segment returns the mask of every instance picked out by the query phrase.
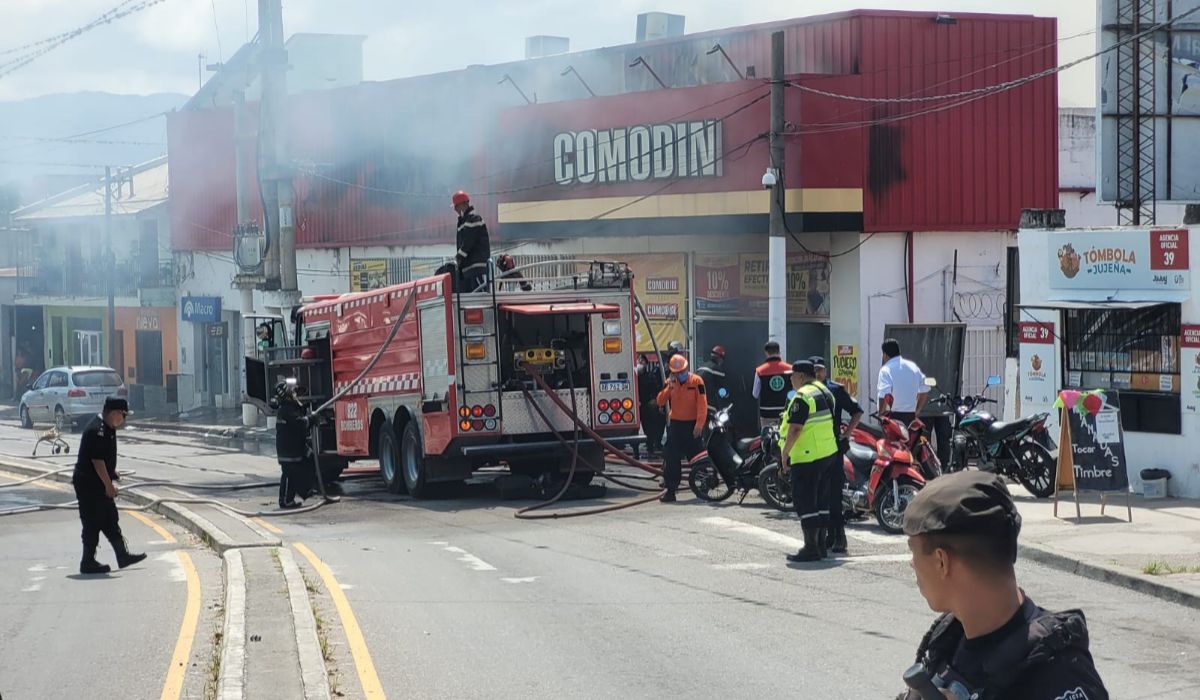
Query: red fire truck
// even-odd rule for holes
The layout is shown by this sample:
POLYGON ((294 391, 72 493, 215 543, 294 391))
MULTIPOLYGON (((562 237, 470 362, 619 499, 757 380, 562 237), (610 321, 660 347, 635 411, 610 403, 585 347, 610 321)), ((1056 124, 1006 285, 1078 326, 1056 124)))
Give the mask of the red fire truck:
MULTIPOLYGON (((454 290, 447 274, 371 291, 316 299, 292 312, 294 346, 270 349, 260 357, 247 357, 248 394, 265 405, 276 382, 295 376, 304 400, 315 407, 344 392, 324 414, 319 460, 325 478, 335 477, 352 460, 377 460, 389 491, 423 497, 432 483, 464 480, 480 467, 504 461, 517 474, 569 469, 570 455, 553 433, 573 439, 574 423, 535 384, 529 371, 535 369, 567 406, 607 440, 618 445, 637 442, 640 422, 634 372, 634 324, 632 275, 624 263, 595 262, 580 266, 573 274, 525 277, 529 291, 503 279, 476 291, 454 290), (355 384, 387 340, 398 320, 400 326, 374 366, 355 384), (535 401, 554 426, 550 429, 529 402, 535 401)), ((602 447, 582 437, 579 455, 592 464, 603 465, 602 447)), ((581 469, 575 479, 586 483, 593 472, 581 469)))

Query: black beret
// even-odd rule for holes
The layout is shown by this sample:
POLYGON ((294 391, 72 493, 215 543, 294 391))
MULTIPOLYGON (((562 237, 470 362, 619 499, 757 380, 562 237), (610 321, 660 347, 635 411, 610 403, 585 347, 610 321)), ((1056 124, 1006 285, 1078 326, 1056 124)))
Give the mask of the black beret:
POLYGON ((825 359, 821 356, 815 355, 810 357, 808 361, 812 363, 815 366, 827 367, 825 359))
POLYGON ((1021 519, 1006 485, 999 475, 981 471, 965 471, 939 477, 929 482, 909 504, 905 512, 903 530, 908 537, 924 534, 1011 534, 1015 538, 1020 528, 1021 519))
POLYGON ((795 362, 792 366, 793 373, 802 373, 809 376, 815 376, 815 368, 813 362, 806 360, 805 360, 795 362))

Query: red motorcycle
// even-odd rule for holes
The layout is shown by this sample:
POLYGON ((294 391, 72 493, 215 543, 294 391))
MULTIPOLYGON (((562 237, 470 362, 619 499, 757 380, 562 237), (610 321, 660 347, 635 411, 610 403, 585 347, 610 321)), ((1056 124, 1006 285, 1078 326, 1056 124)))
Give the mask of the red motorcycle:
POLYGON ((888 533, 897 534, 902 533, 904 513, 908 505, 926 483, 926 479, 914 461, 912 452, 909 448, 910 435, 903 425, 894 419, 872 414, 882 425, 882 437, 875 440, 873 449, 862 444, 857 430, 843 461, 847 484, 843 487, 843 506, 847 519, 860 519, 873 512, 880 527, 888 533))
POLYGON ((893 419, 888 419, 881 428, 859 424, 850 436, 851 442, 874 450, 879 439, 885 439, 903 444, 912 455, 926 482, 942 475, 942 466, 932 445, 927 437, 928 431, 924 422, 917 418, 906 426, 893 419))

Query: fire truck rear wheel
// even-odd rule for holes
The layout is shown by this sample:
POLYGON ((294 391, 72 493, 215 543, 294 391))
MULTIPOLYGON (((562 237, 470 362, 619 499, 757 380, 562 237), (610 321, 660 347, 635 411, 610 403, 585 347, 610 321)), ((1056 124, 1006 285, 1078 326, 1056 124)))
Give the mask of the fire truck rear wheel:
POLYGON ((403 478, 409 493, 415 498, 425 498, 428 494, 429 486, 425 469, 425 458, 423 448, 423 444, 419 430, 415 421, 409 421, 406 425, 402 436, 400 453, 403 478))
POLYGON ((386 421, 380 426, 378 440, 378 448, 380 471, 389 492, 396 494, 405 493, 406 485, 401 458, 400 441, 396 435, 394 425, 391 421, 386 421))

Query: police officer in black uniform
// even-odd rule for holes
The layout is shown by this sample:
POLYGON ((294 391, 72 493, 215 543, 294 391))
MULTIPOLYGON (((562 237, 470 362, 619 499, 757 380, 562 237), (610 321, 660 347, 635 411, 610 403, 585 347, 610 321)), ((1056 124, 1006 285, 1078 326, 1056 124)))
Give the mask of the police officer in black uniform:
POLYGON ((119 568, 123 569, 146 559, 146 554, 129 552, 120 527, 115 499, 118 493, 114 482, 120 479, 116 471, 117 455, 117 430, 124 425, 126 418, 130 413, 127 400, 118 398, 110 398, 105 401, 101 414, 92 419, 83 432, 72 481, 77 499, 82 529, 83 552, 80 567, 80 574, 104 574, 112 571, 109 566, 98 562, 95 557, 101 531, 109 541, 116 555, 119 568))
MULTIPOLYGON (((850 436, 859 423, 864 413, 859 403, 848 392, 845 387, 827 378, 827 368, 825 359, 820 356, 813 356, 808 360, 814 364, 817 380, 825 385, 835 399, 834 418, 834 427, 838 437, 839 455, 844 455, 849 451, 850 436)), ((829 509, 829 522, 826 545, 829 551, 835 553, 846 553, 848 548, 845 530, 842 494, 845 483, 845 475, 842 460, 838 458, 828 473, 826 499, 829 509)))
POLYGON ((309 440, 310 420, 303 405, 297 395, 297 388, 294 382, 285 381, 277 384, 275 395, 278 403, 276 433, 276 452, 281 471, 279 494, 279 508, 284 509, 293 509, 301 506, 296 497, 304 498, 312 495, 312 458, 309 440))
POLYGON ((925 695, 913 689, 898 697, 904 700, 924 700, 927 696, 1000 700, 1105 700, 1109 697, 1090 656, 1085 615, 1077 609, 1053 614, 1037 606, 1018 585, 1014 571, 1021 519, 1001 476, 973 470, 944 476, 930 482, 908 506, 903 523, 920 592, 934 611, 943 613, 921 642, 916 665, 904 674, 909 688, 926 687, 925 695), (920 679, 932 680, 936 691, 920 679))

